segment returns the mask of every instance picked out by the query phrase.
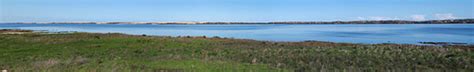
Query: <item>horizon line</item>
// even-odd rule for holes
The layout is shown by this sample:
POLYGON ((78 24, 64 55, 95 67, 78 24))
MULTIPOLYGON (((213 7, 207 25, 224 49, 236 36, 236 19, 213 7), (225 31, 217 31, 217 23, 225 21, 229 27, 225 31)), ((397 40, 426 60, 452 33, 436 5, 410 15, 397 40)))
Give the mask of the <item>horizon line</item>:
POLYGON ((0 22, 1 23, 47 23, 64 22, 161 22, 165 23, 178 22, 236 22, 253 23, 260 23, 277 22, 343 22, 360 21, 421 21, 419 22, 424 21, 428 21, 445 20, 472 20, 470 19, 474 20, 474 18, 462 18, 458 19, 439 19, 423 20, 395 20, 397 19, 389 20, 341 20, 325 21, 315 21, 317 20, 313 21, 289 21, 291 20, 285 21, 53 21, 37 22, 0 22))

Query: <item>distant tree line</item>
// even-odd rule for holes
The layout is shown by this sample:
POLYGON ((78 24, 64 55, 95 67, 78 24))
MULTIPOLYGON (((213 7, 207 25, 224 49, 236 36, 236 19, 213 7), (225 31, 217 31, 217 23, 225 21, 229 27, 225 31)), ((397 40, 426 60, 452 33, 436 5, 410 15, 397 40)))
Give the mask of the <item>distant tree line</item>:
POLYGON ((354 21, 333 21, 329 22, 319 21, 299 21, 279 22, 41 22, 43 23, 37 22, 19 22, 16 24, 474 24, 474 19, 454 19, 450 20, 435 20, 419 21, 399 20, 374 20, 354 21))
POLYGON ((456 19, 452 20, 438 20, 420 21, 416 21, 398 20, 386 20, 372 21, 366 20, 368 21, 342 21, 324 22, 269 22, 272 24, 470 24, 474 23, 474 19, 456 19))

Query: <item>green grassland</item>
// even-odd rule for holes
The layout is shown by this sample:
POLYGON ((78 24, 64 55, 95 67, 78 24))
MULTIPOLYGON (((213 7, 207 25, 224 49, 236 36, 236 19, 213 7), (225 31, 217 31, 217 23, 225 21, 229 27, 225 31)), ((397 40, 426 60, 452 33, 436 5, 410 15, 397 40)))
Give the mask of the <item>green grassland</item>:
POLYGON ((112 33, 105 34, 93 33, 60 33, 56 34, 38 33, 24 33, 20 34, 0 34, 0 69, 11 71, 54 71, 58 72, 69 71, 96 71, 100 72, 121 71, 176 71, 180 72, 185 71, 212 72, 280 72, 307 71, 350 70, 360 71, 361 70, 411 70, 444 70, 473 71, 474 67, 474 46, 431 46, 409 45, 385 44, 358 44, 342 43, 320 42, 277 42, 261 41, 238 39, 194 37, 176 37, 156 36, 134 35, 128 35, 112 33))

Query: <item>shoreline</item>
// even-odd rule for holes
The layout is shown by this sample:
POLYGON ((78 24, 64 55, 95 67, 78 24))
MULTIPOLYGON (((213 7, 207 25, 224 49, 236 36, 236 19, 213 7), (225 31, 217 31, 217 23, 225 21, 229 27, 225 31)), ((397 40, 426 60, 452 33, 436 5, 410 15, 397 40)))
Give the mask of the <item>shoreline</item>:
POLYGON ((0 34, 29 34, 33 33, 46 34, 67 34, 82 33, 101 34, 119 34, 136 36, 155 37, 159 37, 178 38, 205 38, 214 39, 212 38, 219 39, 223 39, 238 40, 257 41, 261 42, 280 43, 301 43, 310 42, 329 43, 349 44, 372 45, 382 45, 386 44, 393 45, 411 45, 430 46, 473 46, 474 48, 474 44, 470 43, 454 42, 429 42, 423 41, 411 44, 412 43, 360 43, 344 42, 340 42, 322 41, 314 40, 294 41, 281 41, 261 40, 250 39, 238 38, 229 37, 211 36, 174 36, 156 35, 138 34, 134 34, 114 33, 99 33, 87 32, 69 31, 65 31, 53 32, 45 30, 34 30, 14 29, 0 29, 0 34))
POLYGON ((474 19, 453 19, 451 20, 432 20, 420 21, 400 20, 372 20, 352 21, 290 21, 272 22, 20 22, 0 23, 1 24, 474 24, 474 19))

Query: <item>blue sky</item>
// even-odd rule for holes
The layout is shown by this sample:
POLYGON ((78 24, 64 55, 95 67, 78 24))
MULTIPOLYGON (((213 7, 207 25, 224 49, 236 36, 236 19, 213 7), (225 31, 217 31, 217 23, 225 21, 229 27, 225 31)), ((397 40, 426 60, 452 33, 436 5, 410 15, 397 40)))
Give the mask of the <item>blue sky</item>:
POLYGON ((42 22, 65 21, 250 21, 254 22, 269 21, 324 21, 347 20, 389 20, 393 19, 406 20, 419 20, 442 19, 467 18, 474 18, 473 9, 474 0, 0 0, 0 22, 42 22))

